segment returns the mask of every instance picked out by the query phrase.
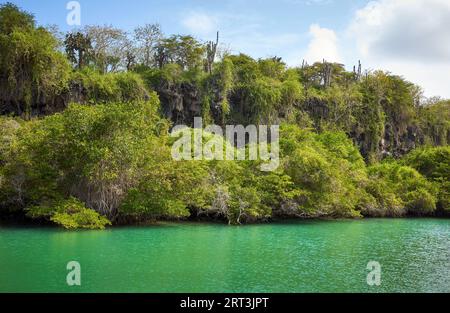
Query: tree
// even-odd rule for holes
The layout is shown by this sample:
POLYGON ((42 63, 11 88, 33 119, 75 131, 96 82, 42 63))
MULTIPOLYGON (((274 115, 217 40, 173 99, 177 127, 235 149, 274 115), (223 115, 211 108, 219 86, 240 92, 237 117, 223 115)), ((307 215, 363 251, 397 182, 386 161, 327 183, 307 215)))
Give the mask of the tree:
POLYGON ((374 165, 368 168, 369 180, 366 188, 369 193, 375 199, 375 203, 369 206, 363 213, 370 216, 403 216, 407 214, 416 215, 428 215, 433 214, 436 209, 436 188, 419 173, 414 169, 410 167, 402 165, 396 162, 388 162, 374 165))
POLYGON ((66 38, 64 42, 65 44, 66 53, 69 59, 72 63, 76 64, 77 68, 80 69, 84 66, 88 64, 89 56, 92 50, 92 46, 91 41, 89 37, 80 32, 70 33, 66 34, 66 38))
POLYGON ((444 146, 445 147, 424 148, 418 149, 413 151, 404 157, 401 161, 404 164, 410 166, 415 169, 431 181, 435 183, 439 190, 438 199, 438 208, 446 213, 450 213, 450 147, 444 146))
POLYGON ((165 64, 172 63, 179 64, 183 70, 187 70, 198 69, 202 64, 204 52, 204 46, 191 36, 174 35, 166 39, 162 39, 157 48, 157 54, 156 58, 159 68, 162 68, 165 64))
POLYGON ((124 54, 124 66, 127 71, 132 71, 136 66, 138 61, 137 60, 137 55, 138 53, 133 41, 127 38, 124 42, 123 44, 124 54))
POLYGON ((286 70, 286 65, 282 60, 281 58, 273 57, 274 58, 262 59, 258 60, 258 65, 260 70, 263 75, 269 77, 281 80, 286 70))
POLYGON ((97 229, 104 230, 106 225, 111 225, 111 222, 105 217, 99 214, 93 210, 85 207, 84 203, 73 197, 69 197, 68 199, 58 201, 50 206, 37 206, 27 209, 27 215, 32 218, 45 218, 67 229, 97 229))
POLYGON ((16 199, 25 208, 33 208, 36 218, 41 212, 53 214, 59 212, 60 202, 72 197, 78 199, 87 207, 111 219, 115 218, 122 201, 126 196, 129 189, 138 184, 143 173, 141 169, 157 157, 162 143, 157 136, 158 132, 168 128, 166 122, 160 119, 157 112, 159 101, 153 93, 149 102, 135 102, 131 104, 112 104, 91 106, 73 105, 63 112, 29 124, 22 131, 13 155, 7 165, 7 177, 10 193, 7 199, 16 199), (14 183, 20 179, 20 184, 14 183))
POLYGON ((120 68, 125 57, 126 52, 124 48, 127 37, 125 32, 111 26, 86 26, 83 33, 90 39, 92 47, 92 59, 97 70, 98 70, 102 73, 112 72, 116 71, 120 68))
POLYGON ((158 44, 159 44, 163 37, 160 25, 158 24, 147 24, 141 27, 137 27, 134 31, 134 40, 136 44, 136 58, 139 63, 147 67, 151 67, 155 62, 155 56, 157 49, 158 44))
POLYGON ((2 111, 13 112, 19 115, 23 115, 28 118, 34 112, 42 112, 42 107, 52 103, 56 96, 61 94, 67 87, 69 71, 70 67, 64 55, 57 50, 58 42, 50 32, 42 27, 36 27, 31 14, 21 11, 15 6, 11 4, 0 6, 0 99, 2 111))
POLYGON ((9 35, 17 28, 26 29, 31 29, 35 28, 35 23, 34 16, 27 12, 21 10, 15 5, 9 2, 5 4, 0 5, 0 34, 9 35))
POLYGON ((424 132, 424 143, 436 146, 444 146, 450 144, 450 100, 432 99, 423 106, 417 108, 420 126, 422 131, 424 132))

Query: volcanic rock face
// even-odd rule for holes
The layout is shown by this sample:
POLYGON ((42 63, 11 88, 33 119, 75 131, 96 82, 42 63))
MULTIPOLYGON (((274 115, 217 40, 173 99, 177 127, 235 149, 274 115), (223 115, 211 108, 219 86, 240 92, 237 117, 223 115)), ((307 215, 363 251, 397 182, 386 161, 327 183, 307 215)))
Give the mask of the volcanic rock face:
POLYGON ((179 85, 162 84, 157 92, 160 98, 162 110, 165 116, 176 124, 182 124, 193 125, 194 118, 202 115, 202 103, 199 90, 192 85, 187 83, 183 83, 179 85))
MULTIPOLYGON (((205 95, 203 90, 194 84, 187 82, 174 84, 167 82, 162 82, 155 88, 160 99, 162 112, 166 118, 170 120, 176 125, 184 125, 193 126, 194 118, 203 116, 204 110, 208 109, 212 122, 219 125, 223 124, 224 119, 221 102, 227 97, 234 117, 245 114, 245 101, 239 98, 240 93, 235 93, 225 96, 219 86, 212 81, 208 87, 208 95, 205 105, 205 95)), ((419 144, 424 144, 424 135, 422 129, 413 123, 400 126, 395 121, 387 119, 379 135, 375 136, 368 131, 363 122, 357 121, 349 135, 360 148, 361 153, 367 158, 371 153, 378 159, 389 157, 400 157, 415 148, 419 144)), ((66 108, 69 103, 89 103, 88 92, 82 84, 73 81, 66 92, 52 98, 41 95, 35 97, 30 109, 31 116, 43 116, 60 112, 66 108)), ((332 119, 328 102, 314 98, 309 98, 298 104, 298 108, 307 113, 315 123, 316 128, 320 131, 320 122, 332 119)), ((0 103, 0 114, 22 116, 24 112, 24 104, 15 102, 4 98, 0 103)), ((228 120, 228 124, 236 124, 238 121, 228 120)))
MULTIPOLYGON (((376 140, 363 130, 359 132, 355 131, 350 132, 349 135, 360 148, 362 154, 366 157, 371 153, 375 152, 377 158, 394 157, 399 157, 414 149, 419 144, 423 143, 423 134, 420 128, 415 124, 408 125, 402 129, 387 121, 382 131, 376 140)), ((160 98, 163 114, 176 125, 186 125, 193 126, 194 118, 203 116, 203 97, 201 91, 194 85, 187 83, 183 83, 178 85, 161 85, 157 92, 160 98)), ((330 109, 327 103, 318 99, 311 98, 298 105, 303 111, 309 114, 314 121, 330 119, 330 109)), ((222 120, 222 109, 220 103, 224 98, 219 89, 215 89, 214 96, 210 99, 208 104, 210 113, 213 120, 216 124, 220 124, 222 120)), ((242 109, 242 99, 238 99, 238 94, 234 93, 229 96, 230 107, 239 114, 242 109)), ((232 120, 227 123, 233 124, 232 120)))

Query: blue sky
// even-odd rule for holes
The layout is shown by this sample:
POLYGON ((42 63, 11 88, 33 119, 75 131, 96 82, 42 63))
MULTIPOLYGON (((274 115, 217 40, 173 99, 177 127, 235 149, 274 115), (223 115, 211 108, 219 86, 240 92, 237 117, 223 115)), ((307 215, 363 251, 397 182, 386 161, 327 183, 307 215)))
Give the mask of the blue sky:
MULTIPOLYGON (((160 23, 165 34, 192 34, 201 40, 211 40, 218 29, 221 33, 221 42, 235 52, 243 52, 256 57, 282 56, 289 65, 297 65, 305 59, 311 62, 323 59, 345 63, 349 69, 361 59, 364 68, 389 70, 396 74, 400 74, 424 87, 426 97, 437 95, 450 98, 450 0, 271 0, 80 0, 82 26, 92 24, 108 24, 131 31, 134 27, 147 23, 160 23)), ((44 25, 57 24, 62 31, 72 29, 66 22, 68 0, 9 0, 13 3, 34 14, 39 24, 44 25)))
MULTIPOLYGON (((326 27, 335 27, 340 28, 344 27, 357 8, 361 8, 369 0, 254 0, 130 0, 126 1, 120 0, 78 0, 82 7, 82 24, 110 24, 127 29, 131 29, 136 26, 145 23, 159 22, 169 34, 187 31, 180 22, 187 13, 195 11, 216 14, 225 14, 230 16, 248 18, 248 21, 255 20, 265 23, 261 25, 262 30, 273 34, 290 31, 294 28, 305 29, 312 23, 319 23, 326 27)), ((13 0, 12 2, 27 10, 34 13, 39 22, 43 24, 56 24, 67 29, 65 22, 67 12, 66 8, 67 0, 13 0)))

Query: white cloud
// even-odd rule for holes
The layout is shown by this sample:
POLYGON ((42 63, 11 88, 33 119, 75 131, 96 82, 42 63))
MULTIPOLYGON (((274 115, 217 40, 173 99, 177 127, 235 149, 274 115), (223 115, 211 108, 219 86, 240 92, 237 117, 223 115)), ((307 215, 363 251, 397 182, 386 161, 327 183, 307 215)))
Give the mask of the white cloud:
POLYGON ((360 50, 365 55, 375 54, 375 55, 401 59, 417 59, 430 58, 430 62, 439 61, 450 61, 450 0, 382 0, 370 3, 363 9, 358 11, 350 29, 357 35, 360 50))
POLYGON ((434 64, 430 65, 425 63, 415 62, 399 62, 401 61, 391 62, 385 61, 376 68, 385 70, 404 77, 410 81, 417 84, 423 88, 427 97, 438 96, 446 98, 450 98, 450 64, 446 63, 440 64, 434 64))
POLYGON ((182 25, 191 33, 200 36, 206 36, 210 35, 218 30, 218 21, 216 17, 203 12, 190 11, 190 12, 185 13, 181 21, 182 25))
POLYGON ((388 70, 422 86, 427 96, 439 95, 450 98, 450 89, 447 84, 450 80, 450 1, 446 0, 379 0, 370 2, 362 9, 357 11, 349 27, 349 34, 356 43, 358 52, 366 66, 388 70))
MULTIPOLYGON (((370 69, 382 69, 404 77, 414 83, 423 87, 427 96, 439 95, 450 99, 450 0, 377 0, 369 3, 355 13, 345 29, 329 29, 313 23, 309 29, 309 33, 302 30, 297 33, 279 31, 275 28, 268 27, 269 21, 259 13, 211 12, 200 9, 185 12, 180 19, 181 26, 201 40, 214 40, 216 30, 220 30, 220 41, 231 48, 233 53, 243 52, 255 57, 282 56, 289 65, 300 65, 303 57, 310 63, 324 59, 331 62, 345 62, 350 67, 360 59, 364 67, 370 69)), ((284 2, 296 4, 324 4, 333 3, 333 0, 283 0, 284 2)))
POLYGON ((304 59, 311 63, 324 60, 324 59, 330 62, 340 62, 341 60, 338 50, 338 38, 334 30, 329 29, 320 27, 317 23, 310 26, 309 34, 311 39, 304 59))

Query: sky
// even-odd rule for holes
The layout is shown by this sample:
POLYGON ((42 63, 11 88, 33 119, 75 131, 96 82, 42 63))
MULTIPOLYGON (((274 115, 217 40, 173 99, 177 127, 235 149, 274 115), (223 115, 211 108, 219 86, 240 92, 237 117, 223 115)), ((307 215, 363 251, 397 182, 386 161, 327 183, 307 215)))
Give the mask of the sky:
MULTIPOLYGON (((130 31, 137 26, 149 23, 160 23, 165 34, 190 34, 203 41, 215 39, 215 31, 220 31, 221 43, 235 53, 245 53, 255 58, 279 56, 290 66, 300 65, 304 59, 310 63, 324 59, 345 64, 348 70, 361 60, 363 68, 372 70, 379 69, 389 71, 421 86, 427 97, 438 96, 450 99, 450 0, 244 0, 79 0, 81 8, 81 25, 110 25, 130 31)), ((58 25, 64 32, 75 28, 65 22, 70 11, 66 9, 69 0, 8 0, 34 14, 39 25, 58 25)))

